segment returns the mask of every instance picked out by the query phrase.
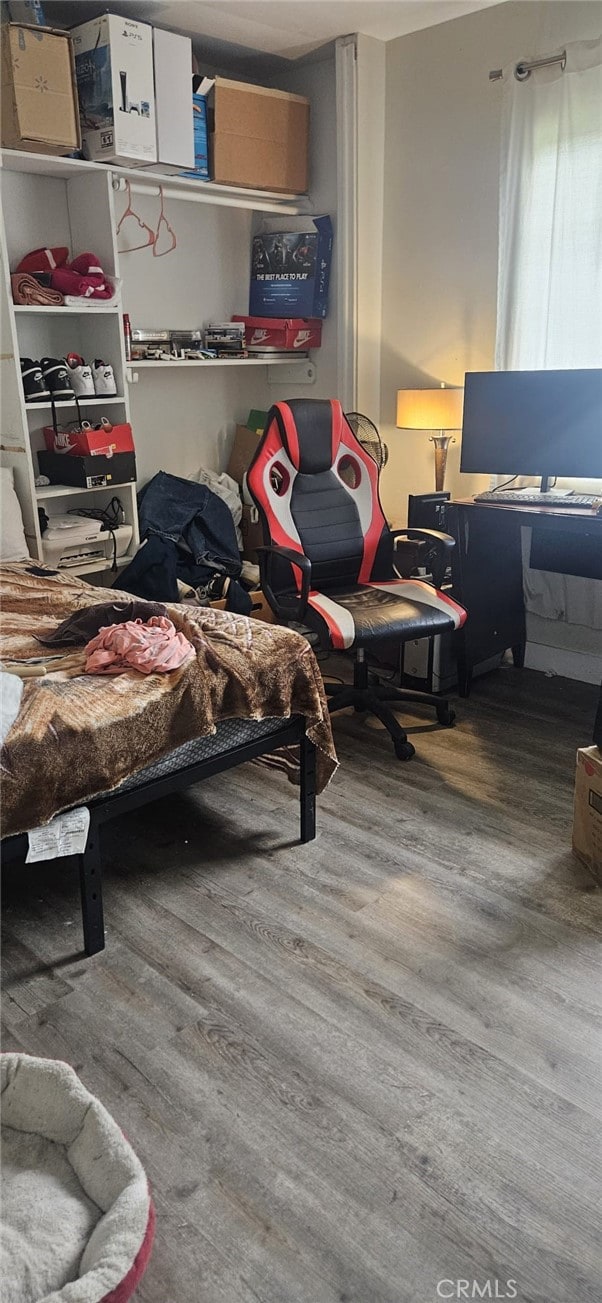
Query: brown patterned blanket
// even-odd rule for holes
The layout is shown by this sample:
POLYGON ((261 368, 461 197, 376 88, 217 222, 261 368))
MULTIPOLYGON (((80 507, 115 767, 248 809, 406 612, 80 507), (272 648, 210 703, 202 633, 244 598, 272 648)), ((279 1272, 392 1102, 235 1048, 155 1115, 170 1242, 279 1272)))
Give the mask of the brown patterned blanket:
MULTIPOLYGON (((71 649, 61 668, 37 678, 26 678, 20 711, 1 751, 3 837, 48 822, 57 812, 115 788, 125 779, 186 741, 213 733, 218 722, 228 718, 259 719, 301 714, 306 718, 308 735, 316 745, 318 791, 324 788, 338 765, 320 673, 312 650, 301 636, 284 628, 214 609, 168 604, 168 615, 194 646, 197 658, 171 673, 146 675, 130 670, 111 678, 83 674, 84 650, 71 649)), ((91 587, 77 578, 51 572, 35 575, 32 562, 0 565, 0 660, 6 669, 8 662, 42 658, 49 667, 58 648, 43 648, 34 636, 48 634, 71 613, 96 602, 131 599, 129 594, 91 587)))

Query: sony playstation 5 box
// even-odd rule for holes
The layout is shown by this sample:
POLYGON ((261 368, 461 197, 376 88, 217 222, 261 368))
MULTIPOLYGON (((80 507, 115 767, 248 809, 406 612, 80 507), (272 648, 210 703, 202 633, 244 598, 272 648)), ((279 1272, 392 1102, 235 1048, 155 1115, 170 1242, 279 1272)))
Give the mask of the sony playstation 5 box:
POLYGON ((157 143, 153 64, 153 39, 151 25, 105 13, 97 18, 75 27, 71 34, 73 39, 83 147, 87 157, 93 160, 130 166, 140 166, 154 163, 157 159, 157 143))
POLYGON ((193 125, 193 112, 190 93, 192 73, 192 39, 158 28, 153 28, 154 79, 157 134, 157 161, 160 171, 176 173, 184 169, 192 169, 195 164, 193 125))
POLYGON ((333 241, 333 232, 330 216, 269 219, 269 225, 253 238, 249 316, 254 317, 299 318, 325 318, 328 310, 328 293, 333 241))

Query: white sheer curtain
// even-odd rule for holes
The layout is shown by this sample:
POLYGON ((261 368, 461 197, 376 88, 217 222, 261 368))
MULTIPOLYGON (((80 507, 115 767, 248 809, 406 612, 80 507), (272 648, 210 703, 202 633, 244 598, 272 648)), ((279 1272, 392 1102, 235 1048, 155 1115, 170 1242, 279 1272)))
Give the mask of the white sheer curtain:
MULTIPOLYGON (((502 127, 496 366, 498 370, 602 367, 602 40, 567 44, 565 70, 559 64, 533 71, 526 82, 515 79, 514 65, 504 71, 504 102, 502 127)), ((540 572, 524 567, 526 610, 545 619, 596 630, 602 629, 602 582, 540 572)), ((602 493, 602 482, 560 480, 558 484, 602 493)))
POLYGON ((582 368, 602 366, 602 40, 567 45, 565 70, 558 64, 532 72, 527 81, 517 81, 513 67, 504 71, 504 106, 502 131, 496 365, 498 369, 582 368))

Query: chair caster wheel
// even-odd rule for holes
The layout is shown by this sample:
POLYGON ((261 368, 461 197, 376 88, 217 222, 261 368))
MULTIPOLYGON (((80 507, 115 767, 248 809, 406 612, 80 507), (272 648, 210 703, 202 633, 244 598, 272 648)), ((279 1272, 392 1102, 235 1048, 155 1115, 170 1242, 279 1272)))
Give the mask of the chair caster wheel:
POLYGON ((406 741, 404 742, 395 741, 394 746, 395 754, 398 759, 404 761, 409 761, 415 754, 415 748, 411 743, 406 741))
POLYGON ((453 727, 456 717, 455 712, 446 704, 437 708, 437 718, 440 725, 447 727, 453 727))

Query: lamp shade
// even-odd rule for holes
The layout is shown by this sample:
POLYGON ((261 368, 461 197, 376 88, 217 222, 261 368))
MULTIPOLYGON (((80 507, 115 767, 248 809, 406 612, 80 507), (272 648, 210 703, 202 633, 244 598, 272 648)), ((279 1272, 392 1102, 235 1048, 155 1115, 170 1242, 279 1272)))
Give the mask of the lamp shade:
POLYGON ((399 390, 397 396, 397 415, 396 424, 398 428, 422 430, 446 430, 462 428, 463 408, 463 388, 437 388, 433 389, 399 390))

